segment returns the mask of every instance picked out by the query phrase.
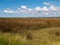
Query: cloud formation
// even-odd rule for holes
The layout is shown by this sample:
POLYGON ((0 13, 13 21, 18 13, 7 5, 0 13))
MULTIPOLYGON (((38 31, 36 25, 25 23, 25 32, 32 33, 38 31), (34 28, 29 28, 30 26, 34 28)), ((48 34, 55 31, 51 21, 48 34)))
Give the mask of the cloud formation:
POLYGON ((3 10, 4 13, 8 13, 19 14, 30 14, 35 15, 36 14, 40 15, 41 14, 48 15, 52 14, 52 15, 56 14, 60 14, 60 7, 55 6, 53 5, 49 2, 44 2, 43 4, 48 6, 44 6, 42 7, 38 6, 33 9, 32 8, 28 8, 28 7, 24 5, 20 6, 20 8, 18 8, 15 10, 8 8, 3 10))
POLYGON ((14 13, 14 10, 8 8, 3 10, 5 11, 3 12, 8 13, 14 13))
POLYGON ((43 2, 43 4, 48 6, 53 5, 53 3, 47 2, 43 2))

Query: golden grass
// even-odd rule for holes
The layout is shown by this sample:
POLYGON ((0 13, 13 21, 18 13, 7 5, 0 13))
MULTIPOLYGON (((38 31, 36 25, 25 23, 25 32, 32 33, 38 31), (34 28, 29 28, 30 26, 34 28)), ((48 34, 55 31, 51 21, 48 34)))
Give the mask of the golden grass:
POLYGON ((28 29, 29 30, 37 30, 45 28, 54 27, 60 27, 60 18, 0 18, 0 31, 7 32, 16 32, 14 33, 19 32, 21 33, 22 32, 26 33, 28 29))
POLYGON ((60 33, 60 27, 53 27, 55 28, 51 28, 41 29, 37 31, 38 30, 33 31, 33 30, 27 32, 30 33, 32 35, 32 39, 27 39, 27 35, 24 36, 24 37, 18 33, 17 34, 11 33, 0 33, 0 45, 2 44, 5 45, 60 45, 60 34, 58 35, 55 34, 57 33, 55 32, 60 33), (57 32, 57 31, 58 31, 59 32, 57 32), (54 33, 53 34, 53 32, 54 32, 54 33), (25 39, 24 40, 24 38, 25 38, 25 39))
POLYGON ((60 45, 60 18, 0 18, 0 45, 60 45))

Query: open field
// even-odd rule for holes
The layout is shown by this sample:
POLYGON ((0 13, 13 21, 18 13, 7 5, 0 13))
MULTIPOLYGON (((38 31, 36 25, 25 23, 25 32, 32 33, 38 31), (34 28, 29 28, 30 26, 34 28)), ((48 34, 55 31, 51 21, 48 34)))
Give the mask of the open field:
POLYGON ((60 18, 0 18, 0 45, 60 45, 60 18))

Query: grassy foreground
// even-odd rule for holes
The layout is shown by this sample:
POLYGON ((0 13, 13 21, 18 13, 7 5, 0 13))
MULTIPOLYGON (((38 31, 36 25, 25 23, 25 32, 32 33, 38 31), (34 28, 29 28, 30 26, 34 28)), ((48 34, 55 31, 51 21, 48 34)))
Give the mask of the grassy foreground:
POLYGON ((28 33, 30 36, 29 38, 27 34, 26 34, 23 36, 18 33, 17 34, 11 33, 2 33, 1 31, 0 36, 0 45, 60 45, 60 27, 54 27, 50 28, 40 29, 37 31, 38 30, 32 31, 34 30, 29 30, 28 33), (27 37, 28 37, 28 38, 27 39, 27 37), (31 37, 33 38, 30 38, 31 37))
POLYGON ((60 45, 60 18, 0 18, 0 45, 60 45))

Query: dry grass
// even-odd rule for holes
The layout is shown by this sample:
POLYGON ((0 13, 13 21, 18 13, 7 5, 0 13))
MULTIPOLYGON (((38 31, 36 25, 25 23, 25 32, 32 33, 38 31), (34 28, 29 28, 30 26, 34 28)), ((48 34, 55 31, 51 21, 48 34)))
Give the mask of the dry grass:
POLYGON ((0 18, 0 33, 1 31, 0 36, 0 45, 60 45, 59 41, 60 43, 60 18, 0 18))
POLYGON ((20 33, 24 31, 25 34, 26 30, 38 30, 43 28, 54 27, 60 27, 60 18, 0 18, 0 30, 4 32, 16 32, 14 33, 19 32, 20 32, 20 33))
POLYGON ((56 27, 52 28, 49 28, 43 29, 36 31, 38 30, 32 31, 32 30, 27 33, 30 33, 32 35, 32 39, 27 39, 27 35, 26 34, 23 38, 18 32, 17 34, 9 33, 0 33, 0 45, 2 44, 3 45, 60 45, 60 34, 58 37, 56 34, 57 30, 59 34, 60 32, 60 27, 58 28, 59 27, 54 28, 56 27), (53 32, 54 32, 54 33, 53 34, 53 32), (25 38, 25 39, 24 40, 24 38, 25 38))

